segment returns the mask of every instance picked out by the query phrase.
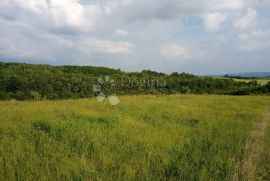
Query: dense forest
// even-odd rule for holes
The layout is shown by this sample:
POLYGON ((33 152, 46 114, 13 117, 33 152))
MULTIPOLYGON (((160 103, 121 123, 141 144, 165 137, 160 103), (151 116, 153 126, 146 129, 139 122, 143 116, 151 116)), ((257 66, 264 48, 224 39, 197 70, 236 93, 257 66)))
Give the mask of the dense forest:
POLYGON ((63 66, 37 65, 18 63, 8 63, 0 62, 0 99, 3 100, 13 99, 22 100, 59 99, 84 98, 93 97, 103 91, 106 95, 116 93, 117 95, 134 94, 170 94, 177 93, 208 94, 244 95, 255 94, 269 94, 270 90, 270 82, 265 85, 259 85, 255 79, 247 83, 243 82, 236 82, 232 79, 226 79, 201 76, 197 76, 185 73, 173 73, 169 75, 148 70, 144 70, 141 72, 124 72, 120 70, 102 67, 82 66, 63 66))

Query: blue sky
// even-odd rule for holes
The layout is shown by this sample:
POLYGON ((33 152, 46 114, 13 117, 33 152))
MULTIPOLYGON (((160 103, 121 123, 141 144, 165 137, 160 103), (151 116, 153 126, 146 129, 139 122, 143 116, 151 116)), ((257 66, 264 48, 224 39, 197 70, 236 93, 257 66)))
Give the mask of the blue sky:
POLYGON ((162 0, 54 0, 30 0, 26 2, 22 0, 0 0, 0 60, 5 61, 18 61, 30 63, 38 63, 58 65, 68 64, 79 65, 105 66, 122 69, 128 71, 139 71, 143 69, 149 69, 168 73, 173 72, 188 72, 198 74, 211 74, 245 72, 270 71, 270 0, 162 0))

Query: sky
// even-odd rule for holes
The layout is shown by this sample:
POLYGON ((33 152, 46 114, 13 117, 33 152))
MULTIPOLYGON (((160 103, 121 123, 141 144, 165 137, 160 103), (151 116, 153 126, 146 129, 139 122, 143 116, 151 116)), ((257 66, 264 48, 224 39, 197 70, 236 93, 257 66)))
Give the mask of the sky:
POLYGON ((197 74, 217 74, 228 73, 270 71, 270 0, 26 0, 0 0, 0 61, 13 61, 38 64, 65 65, 82 65, 103 66, 120 69, 127 71, 139 71, 146 69, 167 73, 176 72, 187 72, 197 74))

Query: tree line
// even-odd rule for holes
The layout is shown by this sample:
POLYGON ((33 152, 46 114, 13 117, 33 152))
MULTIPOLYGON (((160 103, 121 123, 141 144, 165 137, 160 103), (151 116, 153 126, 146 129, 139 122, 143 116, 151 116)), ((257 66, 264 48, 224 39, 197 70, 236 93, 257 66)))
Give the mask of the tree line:
POLYGON ((146 70, 139 72, 125 72, 118 69, 114 69, 103 67, 81 66, 62 66, 40 65, 36 65, 20 63, 8 63, 0 62, 0 100, 7 100, 11 99, 24 100, 56 99, 87 98, 95 96, 101 92, 92 88, 97 84, 106 94, 115 93, 119 95, 136 94, 172 94, 176 93, 189 94, 215 94, 238 95, 261 94, 270 94, 270 82, 265 85, 260 85, 255 79, 247 83, 243 82, 236 82, 232 79, 226 79, 203 76, 198 76, 186 73, 177 73, 167 74, 146 70), (102 76, 103 82, 98 81, 102 76), (106 81, 107 76, 111 79, 106 81))

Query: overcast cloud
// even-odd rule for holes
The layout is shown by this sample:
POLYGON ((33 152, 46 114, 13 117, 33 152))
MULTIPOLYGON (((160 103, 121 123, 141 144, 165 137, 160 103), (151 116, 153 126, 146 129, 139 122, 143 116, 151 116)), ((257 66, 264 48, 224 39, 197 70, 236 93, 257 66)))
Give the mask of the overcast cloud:
POLYGON ((0 0, 0 60, 5 61, 16 61, 60 65, 67 64, 84 65, 105 66, 122 69, 128 71, 139 71, 143 69, 150 69, 165 72, 188 72, 198 74, 209 74, 258 71, 270 71, 270 0, 156 0, 26 0, 0 0))

